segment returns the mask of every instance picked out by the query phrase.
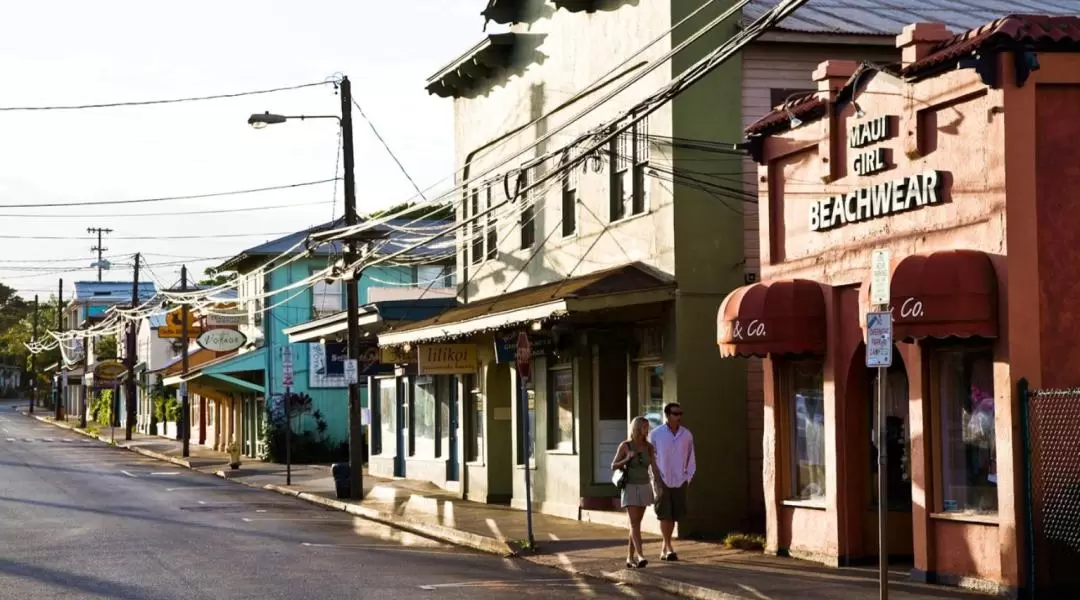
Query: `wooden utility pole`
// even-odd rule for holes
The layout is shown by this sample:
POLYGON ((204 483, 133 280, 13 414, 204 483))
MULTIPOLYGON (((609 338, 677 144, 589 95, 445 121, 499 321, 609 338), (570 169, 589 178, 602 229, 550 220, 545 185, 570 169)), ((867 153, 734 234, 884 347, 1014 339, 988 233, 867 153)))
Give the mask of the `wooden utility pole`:
MULTIPOLYGON (((354 144, 353 137, 351 81, 343 76, 340 86, 342 140, 342 153, 344 173, 344 216, 346 226, 353 227, 359 223, 356 201, 354 163, 354 144)), ((350 474, 350 499, 363 499, 363 468, 364 444, 360 390, 358 381, 348 383, 349 458, 350 474)), ((346 299, 348 342, 348 359, 360 362, 359 304, 359 277, 352 277, 346 284, 346 299)), ((344 264, 351 265, 357 261, 357 241, 345 239, 344 264)))
POLYGON ((91 248, 91 251, 97 251, 97 265, 98 281, 102 282, 102 272, 104 267, 103 258, 103 253, 107 250, 102 243, 102 235, 105 234, 112 233, 113 230, 106 228, 88 228, 87 232, 92 234, 97 233, 97 245, 91 248))
MULTIPOLYGON (((125 365, 127 369, 127 377, 125 381, 126 422, 125 431, 125 440, 131 441, 136 417, 136 384, 135 377, 136 355, 136 339, 137 321, 133 319, 127 323, 125 352, 125 365)), ((134 269, 131 305, 132 311, 140 305, 139 283, 140 263, 140 254, 136 253, 134 257, 134 269)))
MULTIPOLYGON (((190 407, 187 381, 182 381, 181 386, 181 418, 180 425, 182 440, 182 457, 190 457, 189 443, 190 439, 190 407)), ((186 378, 189 368, 189 358, 188 354, 189 338, 188 324, 189 314, 189 309, 185 299, 181 307, 181 318, 182 376, 186 378)), ((181 268, 181 292, 187 292, 187 269, 186 265, 181 268)))
MULTIPOLYGON (((54 418, 60 421, 63 417, 64 391, 67 386, 67 376, 65 363, 63 353, 63 341, 61 341, 61 350, 58 370, 60 377, 57 386, 57 398, 54 410, 54 418)), ((59 334, 64 332, 64 325, 63 312, 64 308, 63 295, 63 278, 59 279, 59 285, 57 307, 57 326, 59 334)))
MULTIPOLYGON (((33 415, 37 396, 38 378, 36 352, 31 355, 31 396, 29 406, 29 412, 33 415)), ((34 310, 32 326, 32 342, 36 344, 38 332, 39 314, 39 299, 37 294, 34 298, 34 310)))

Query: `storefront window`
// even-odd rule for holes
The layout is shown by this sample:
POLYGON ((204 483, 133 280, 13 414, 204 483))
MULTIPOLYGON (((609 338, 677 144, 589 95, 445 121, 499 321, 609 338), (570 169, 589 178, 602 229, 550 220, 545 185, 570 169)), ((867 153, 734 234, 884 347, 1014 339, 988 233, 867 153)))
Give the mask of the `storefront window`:
POLYGON ((997 512, 997 490, 995 420, 993 377, 993 356, 989 350, 971 351, 951 350, 935 353, 938 381, 937 409, 939 414, 941 503, 940 511, 950 513, 993 514, 997 512))
POLYGON ((379 415, 381 439, 381 454, 388 456, 396 456, 396 418, 397 384, 395 379, 389 378, 379 380, 380 399, 379 404, 379 415))
POLYGON ((641 371, 640 385, 641 403, 639 413, 648 419, 652 428, 655 429, 664 424, 663 415, 663 381, 664 369, 663 365, 644 365, 640 367, 641 371))
POLYGON ((574 447, 574 408, 573 369, 568 366, 549 370, 550 375, 549 390, 550 399, 549 404, 549 420, 551 432, 550 448, 555 450, 572 451, 574 447))
POLYGON ((417 376, 415 380, 413 398, 412 419, 413 417, 412 433, 414 437, 414 455, 424 458, 435 458, 436 430, 436 379, 431 376, 417 376))
POLYGON ((799 500, 824 501, 826 489, 823 381, 823 363, 819 360, 801 360, 788 363, 786 371, 787 381, 784 387, 791 398, 791 432, 793 497, 799 500))
POLYGON ((463 384, 467 409, 466 421, 469 429, 467 436, 466 453, 467 460, 473 462, 482 462, 483 458, 484 423, 483 396, 477 386, 478 379, 474 374, 463 377, 463 384))

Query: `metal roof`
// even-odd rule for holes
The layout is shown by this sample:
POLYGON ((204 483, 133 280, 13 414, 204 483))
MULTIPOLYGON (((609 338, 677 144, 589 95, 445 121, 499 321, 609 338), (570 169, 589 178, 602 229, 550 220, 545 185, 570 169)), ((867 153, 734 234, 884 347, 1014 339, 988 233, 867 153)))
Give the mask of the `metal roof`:
MULTIPOLYGON (((779 31, 849 35, 897 35, 909 24, 920 22, 941 22, 957 33, 982 26, 988 22, 1010 14, 1073 15, 1080 13, 1080 0, 885 0, 870 3, 863 0, 810 0, 774 28, 779 31)), ((774 0, 752 0, 743 10, 742 25, 747 26, 775 6, 774 0)))
MULTIPOLYGON (((132 282, 99 281, 83 281, 75 283, 75 301, 114 304, 123 304, 131 302, 131 294, 132 282)), ((152 282, 140 282, 139 287, 140 302, 148 301, 156 295, 156 285, 152 282)))

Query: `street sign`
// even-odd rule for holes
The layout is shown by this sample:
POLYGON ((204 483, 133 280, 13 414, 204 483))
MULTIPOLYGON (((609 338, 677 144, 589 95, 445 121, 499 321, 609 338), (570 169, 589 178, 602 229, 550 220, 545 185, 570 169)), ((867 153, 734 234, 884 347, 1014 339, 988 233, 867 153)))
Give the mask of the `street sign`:
POLYGON ((285 386, 292 386, 294 382, 293 353, 291 346, 287 345, 282 347, 282 384, 285 386))
POLYGON ((346 359, 343 363, 343 373, 346 384, 353 384, 358 383, 358 361, 355 359, 346 359))
POLYGON ((871 278, 870 303, 875 306, 886 305, 890 304, 890 273, 891 251, 888 249, 876 249, 872 251, 871 264, 871 278))
POLYGON ((892 313, 888 311, 868 312, 867 317, 866 366, 872 368, 886 368, 892 365, 893 343, 892 313))
POLYGON ((531 344, 527 334, 523 331, 518 334, 515 357, 517 369, 520 377, 527 380, 531 375, 531 359, 532 353, 531 344))

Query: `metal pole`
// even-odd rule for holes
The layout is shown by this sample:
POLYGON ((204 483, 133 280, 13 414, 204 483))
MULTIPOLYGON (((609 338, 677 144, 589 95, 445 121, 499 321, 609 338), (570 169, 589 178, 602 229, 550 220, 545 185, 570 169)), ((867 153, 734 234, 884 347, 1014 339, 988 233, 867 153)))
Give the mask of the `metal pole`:
POLYGON ((88 407, 91 390, 86 384, 89 367, 89 356, 90 340, 88 339, 83 342, 84 353, 83 360, 83 369, 82 384, 80 387, 81 394, 79 400, 79 426, 85 429, 87 426, 87 419, 88 407))
MULTIPOLYGON (((134 426, 136 418, 136 384, 135 380, 136 350, 136 321, 130 321, 127 325, 125 355, 125 365, 127 369, 127 378, 125 382, 126 423, 125 430, 125 440, 132 440, 134 426)), ((131 308, 135 309, 140 304, 139 287, 140 253, 136 253, 134 257, 134 269, 131 308)))
POLYGON ((286 486, 291 485, 291 410, 290 406, 291 402, 291 386, 285 386, 285 391, 283 400, 284 404, 285 422, 285 448, 286 470, 286 486))
MULTIPOLYGON (((37 400, 37 392, 38 378, 36 354, 31 354, 31 397, 29 405, 29 413, 33 414, 35 404, 37 400)), ((32 326, 32 340, 36 343, 38 334, 39 312, 39 297, 35 294, 34 301, 34 310, 32 326)))
MULTIPOLYGON (((190 457, 190 407, 187 381, 182 381, 181 386, 181 417, 180 424, 182 443, 182 457, 190 457)), ((181 306, 181 321, 182 373, 184 378, 188 375, 189 366, 188 345, 189 347, 188 330, 189 309, 185 301, 181 306)), ((186 265, 181 268, 181 292, 187 292, 187 269, 186 265)))
POLYGON ((887 369, 879 367, 877 371, 877 434, 878 460, 878 524, 879 546, 879 599, 884 600, 888 599, 888 548, 887 519, 888 513, 887 484, 886 413, 885 401, 887 369))
MULTIPOLYGON (((356 204, 351 83, 345 75, 340 84, 342 143, 344 170, 344 216, 346 226, 355 226, 359 221, 356 204)), ((350 499, 363 499, 363 431, 359 382, 352 382, 348 384, 349 430, 350 499)), ((347 310, 348 358, 359 362, 360 357, 359 306, 359 277, 349 278, 345 285, 347 310)), ((343 256, 344 265, 353 265, 357 259, 356 242, 346 240, 343 256)))
MULTIPOLYGON (((54 417, 57 421, 62 419, 63 404, 65 403, 64 392, 66 388, 67 376, 62 346, 64 342, 60 342, 61 346, 60 358, 58 367, 60 378, 58 382, 57 399, 56 405, 54 408, 54 417)), ((57 308, 57 318, 58 332, 62 333, 64 329, 63 308, 64 310, 63 293, 63 278, 59 279, 59 286, 57 308)))
POLYGON ((527 537, 530 549, 534 547, 532 508, 530 452, 529 425, 527 383, 527 377, 519 377, 521 382, 520 391, 520 400, 523 428, 522 436, 524 452, 525 489, 526 503, 527 537))

